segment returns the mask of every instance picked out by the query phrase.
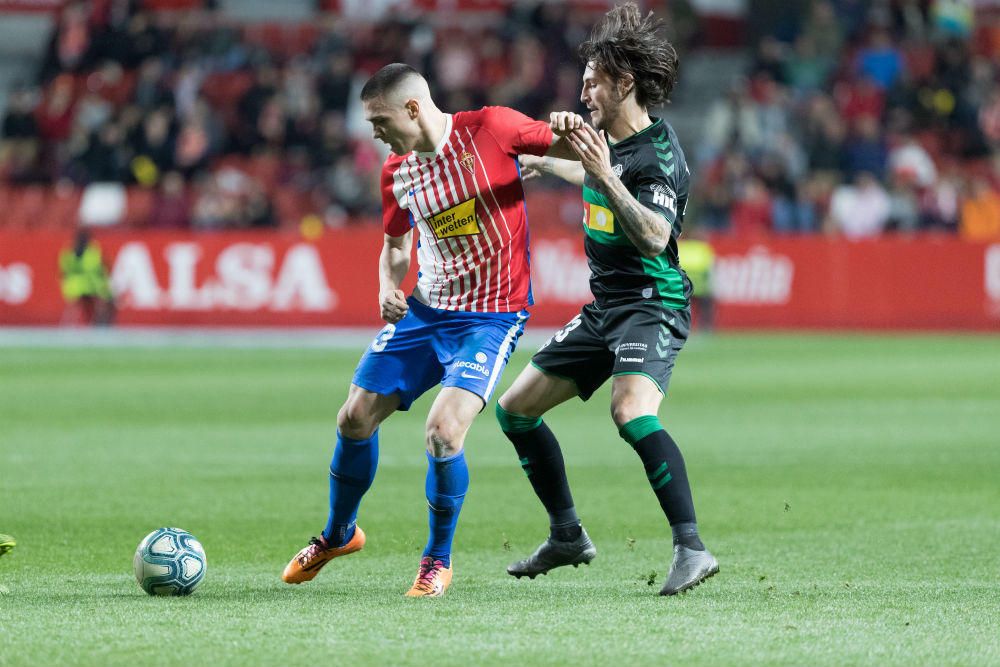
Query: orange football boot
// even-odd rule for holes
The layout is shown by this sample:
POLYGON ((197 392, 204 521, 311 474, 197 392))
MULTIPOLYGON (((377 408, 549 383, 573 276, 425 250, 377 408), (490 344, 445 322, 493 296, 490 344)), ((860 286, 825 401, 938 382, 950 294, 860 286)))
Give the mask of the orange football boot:
POLYGON ((345 545, 338 547, 329 547, 323 536, 312 538, 308 546, 299 551, 297 555, 288 563, 282 574, 283 581, 290 584, 297 584, 312 580, 326 563, 335 558, 356 552, 362 549, 366 541, 366 537, 360 526, 355 526, 355 531, 352 537, 345 545))
POLYGON ((428 557, 423 557, 420 563, 415 581, 410 590, 405 593, 406 597, 438 597, 443 595, 450 584, 452 579, 452 567, 444 567, 444 562, 428 557))

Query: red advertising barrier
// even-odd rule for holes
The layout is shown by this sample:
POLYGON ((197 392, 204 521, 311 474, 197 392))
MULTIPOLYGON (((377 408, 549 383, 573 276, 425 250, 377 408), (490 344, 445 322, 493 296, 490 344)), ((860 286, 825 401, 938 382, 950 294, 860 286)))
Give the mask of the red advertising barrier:
MULTIPOLYGON (((111 276, 119 324, 323 326, 377 323, 377 262, 382 237, 377 229, 332 233, 312 243, 293 235, 241 233, 192 234, 95 232, 95 239, 100 245, 111 276)), ((57 324, 64 310, 58 275, 58 252, 72 244, 72 236, 60 234, 0 232, 0 323, 57 324)))
MULTIPOLYGON (((376 227, 328 233, 313 242, 294 234, 254 233, 241 232, 204 234, 94 232, 109 271, 117 308, 118 325, 275 326, 378 326, 377 263, 382 243, 381 230, 376 227)), ((20 232, 0 231, 0 324, 59 324, 65 309, 59 281, 58 255, 74 241, 69 233, 20 232)), ((578 247, 579 239, 558 239, 534 241, 535 279, 546 286, 535 290, 537 299, 551 302, 536 320, 552 325, 567 321, 589 297, 586 262, 578 247)), ((410 272, 407 290, 415 283, 415 259, 410 272)))
POLYGON ((776 238, 760 242, 720 239, 713 243, 718 257, 713 272, 719 327, 757 327, 1000 330, 1000 244, 973 244, 949 237, 920 236, 859 241, 819 238, 776 238))
MULTIPOLYGON (((890 328, 1000 330, 1000 244, 970 244, 951 238, 917 237, 853 242, 820 238, 720 239, 714 242, 717 253, 714 276, 718 326, 781 328, 890 328)), ((95 232, 110 272, 118 310, 118 325, 299 326, 378 326, 376 263, 381 246, 380 229, 366 228, 331 232, 312 242, 293 234, 231 233, 198 234, 95 232)), ((0 324, 58 324, 65 308, 59 286, 58 253, 73 242, 68 234, 0 231, 0 324)), ((546 233, 531 236, 534 300, 532 326, 550 328, 563 324, 590 298, 587 267, 580 236, 546 233)), ((411 266, 410 285, 415 278, 416 265, 411 266)))

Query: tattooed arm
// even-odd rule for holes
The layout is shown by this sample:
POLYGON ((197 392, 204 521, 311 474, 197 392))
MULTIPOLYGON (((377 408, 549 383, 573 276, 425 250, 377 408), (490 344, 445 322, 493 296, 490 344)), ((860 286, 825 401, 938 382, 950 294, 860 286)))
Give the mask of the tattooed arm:
POLYGON ((580 157, 582 167, 596 181, 598 189, 607 200, 615 217, 616 223, 620 223, 625 234, 643 256, 652 258, 662 253, 670 241, 671 225, 663 216, 640 203, 626 188, 612 170, 610 162, 610 151, 603 131, 599 133, 588 125, 584 125, 582 129, 573 130, 571 145, 580 157))
POLYGON ((600 191, 608 201, 615 216, 616 223, 620 223, 626 235, 644 257, 656 257, 664 251, 669 241, 671 229, 670 225, 663 216, 649 209, 632 196, 618 178, 612 173, 610 178, 598 182, 600 191))

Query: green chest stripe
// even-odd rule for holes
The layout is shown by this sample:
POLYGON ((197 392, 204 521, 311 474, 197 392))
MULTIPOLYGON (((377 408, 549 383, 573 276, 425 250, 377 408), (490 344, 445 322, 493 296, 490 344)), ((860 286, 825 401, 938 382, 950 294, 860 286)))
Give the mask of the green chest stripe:
POLYGON ((599 192, 584 185, 583 188, 583 199, 585 203, 592 203, 606 208, 610 208, 606 198, 599 192))
POLYGON ((653 258, 642 257, 642 261, 644 272, 655 280, 658 292, 663 300, 664 304, 672 308, 683 308, 687 306, 685 295, 684 281, 679 271, 671 265, 664 254, 653 258))

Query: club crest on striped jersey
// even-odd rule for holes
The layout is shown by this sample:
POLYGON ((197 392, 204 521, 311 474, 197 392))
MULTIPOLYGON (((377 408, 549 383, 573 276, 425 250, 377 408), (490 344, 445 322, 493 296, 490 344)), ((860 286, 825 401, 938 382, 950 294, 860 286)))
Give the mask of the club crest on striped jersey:
POLYGON ((463 151, 460 157, 460 162, 465 169, 474 175, 475 173, 475 159, 473 155, 467 151, 463 151))
POLYGON ((472 198, 428 218, 427 222, 437 238, 444 238, 473 235, 481 233, 476 212, 476 198, 472 198))

